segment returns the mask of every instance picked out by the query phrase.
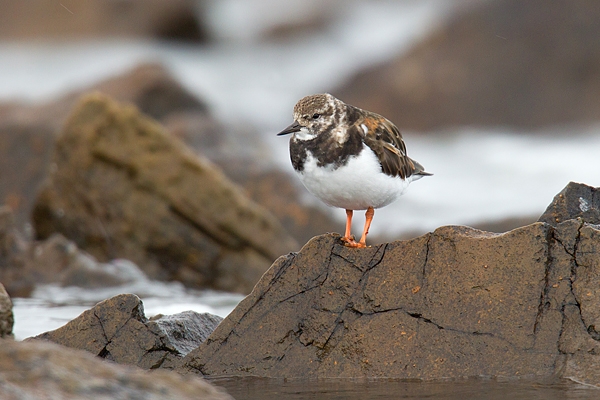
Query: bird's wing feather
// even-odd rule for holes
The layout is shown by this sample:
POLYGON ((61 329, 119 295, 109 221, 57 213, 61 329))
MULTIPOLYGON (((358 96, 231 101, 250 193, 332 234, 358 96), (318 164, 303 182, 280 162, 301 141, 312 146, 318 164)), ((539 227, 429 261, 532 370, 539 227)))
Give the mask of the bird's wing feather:
POLYGON ((359 126, 363 123, 367 130, 362 129, 365 144, 376 154, 381 164, 384 173, 391 176, 398 176, 403 179, 405 179, 413 175, 421 175, 426 174, 420 164, 409 158, 406 154, 406 147, 401 134, 396 126, 391 122, 385 118, 375 113, 366 112, 365 117, 359 122, 359 126))

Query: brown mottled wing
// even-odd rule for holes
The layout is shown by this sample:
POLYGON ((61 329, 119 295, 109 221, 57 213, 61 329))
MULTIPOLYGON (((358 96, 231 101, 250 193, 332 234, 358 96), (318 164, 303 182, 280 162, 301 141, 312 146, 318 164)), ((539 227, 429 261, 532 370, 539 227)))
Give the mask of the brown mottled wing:
POLYGON ((420 164, 406 156, 406 148, 401 134, 396 126, 388 120, 374 113, 367 112, 363 120, 358 122, 358 127, 364 135, 364 143, 373 150, 379 159, 384 173, 391 176, 398 176, 403 179, 416 174, 428 175, 420 164), (367 131, 365 135, 360 125, 365 124, 367 131))

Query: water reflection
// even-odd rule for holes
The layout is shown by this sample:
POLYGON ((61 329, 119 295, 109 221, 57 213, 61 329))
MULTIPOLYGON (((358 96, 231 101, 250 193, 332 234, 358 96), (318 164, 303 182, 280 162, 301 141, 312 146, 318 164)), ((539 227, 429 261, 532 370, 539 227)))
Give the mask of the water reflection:
POLYGON ((258 378, 254 377, 234 378, 210 378, 212 383, 224 388, 237 400, 291 400, 296 399, 343 400, 386 399, 427 399, 462 400, 471 399, 494 400, 517 400, 524 399, 533 400, 596 399, 600 398, 600 390, 594 387, 579 384, 566 380, 552 382, 536 381, 488 379, 472 379, 432 382, 396 380, 347 380, 327 379, 314 381, 258 378))

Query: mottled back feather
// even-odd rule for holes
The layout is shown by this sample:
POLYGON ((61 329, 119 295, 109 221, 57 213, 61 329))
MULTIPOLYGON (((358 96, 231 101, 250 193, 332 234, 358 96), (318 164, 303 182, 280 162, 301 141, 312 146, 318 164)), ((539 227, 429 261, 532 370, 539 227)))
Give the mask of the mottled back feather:
POLYGON ((362 134, 365 143, 377 156, 381 164, 384 173, 391 176, 398 176, 403 179, 405 179, 413 175, 420 175, 425 176, 430 174, 424 171, 424 167, 406 155, 406 147, 401 134, 396 126, 391 122, 378 114, 367 111, 363 111, 364 117, 353 127, 362 134), (367 129, 366 135, 361 127, 362 123, 367 129))

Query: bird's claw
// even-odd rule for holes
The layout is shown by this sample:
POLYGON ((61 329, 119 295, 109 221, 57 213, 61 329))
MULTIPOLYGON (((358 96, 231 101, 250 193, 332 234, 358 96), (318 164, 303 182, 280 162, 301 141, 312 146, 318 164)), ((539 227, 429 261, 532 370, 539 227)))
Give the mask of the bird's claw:
POLYGON ((344 246, 354 248, 365 248, 367 244, 360 242, 356 242, 354 236, 349 236, 351 237, 342 237, 339 239, 343 242, 344 246))

